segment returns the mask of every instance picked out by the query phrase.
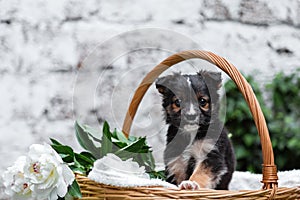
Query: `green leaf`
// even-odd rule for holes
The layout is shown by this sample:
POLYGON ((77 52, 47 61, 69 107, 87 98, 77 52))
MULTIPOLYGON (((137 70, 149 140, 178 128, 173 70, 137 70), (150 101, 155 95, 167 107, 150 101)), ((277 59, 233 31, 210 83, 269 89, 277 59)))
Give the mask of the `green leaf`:
POLYGON ((127 145, 129 141, 128 140, 124 134, 123 132, 120 132, 115 129, 114 132, 114 133, 119 141, 123 143, 127 143, 127 145))
POLYGON ((100 158, 101 156, 100 151, 100 147, 96 147, 93 141, 95 141, 99 142, 100 140, 94 137, 92 133, 91 132, 91 128, 87 128, 87 126, 84 126, 80 125, 76 120, 75 125, 76 136, 79 143, 84 149, 92 153, 96 158, 100 158))
POLYGON ((162 180, 166 180, 166 175, 164 170, 160 171, 154 171, 147 173, 149 174, 151 179, 157 178, 162 180))
POLYGON ((133 142, 134 142, 138 139, 134 136, 129 136, 128 139, 128 141, 133 142))
POLYGON ((96 161, 96 158, 89 152, 81 152, 80 154, 90 159, 91 160, 96 161))
POLYGON ((76 180, 76 178, 70 187, 69 185, 69 189, 68 193, 75 198, 79 198, 80 199, 82 198, 82 194, 80 190, 80 188, 76 180))
POLYGON ((87 125, 82 125, 82 127, 88 134, 89 132, 89 136, 95 141, 101 143, 101 140, 99 138, 101 137, 100 133, 93 128, 87 125), (96 137, 97 136, 99 137, 96 137))
POLYGON ((96 130, 91 127, 87 125, 83 125, 79 124, 76 120, 75 125, 75 129, 77 125, 79 129, 83 129, 81 130, 87 133, 86 134, 95 141, 101 143, 100 136, 100 135, 96 130), (99 138, 98 139, 95 135, 98 135, 99 137, 99 138))
POLYGON ((149 153, 139 153, 136 159, 136 161, 140 164, 138 165, 145 166, 145 169, 147 173, 155 171, 155 162, 151 151, 147 152, 149 153))
POLYGON ((82 165, 86 167, 89 166, 93 166, 93 164, 95 160, 82 154, 75 154, 75 157, 78 162, 82 165))
POLYGON ((118 149, 117 150, 125 147, 129 144, 127 143, 119 142, 115 140, 112 138, 112 143, 114 144, 113 147, 117 147, 118 149))
POLYGON ((245 145, 248 147, 252 146, 256 138, 257 137, 253 137, 253 135, 249 134, 245 134, 243 138, 244 140, 245 145))
POLYGON ((74 156, 74 153, 72 148, 66 145, 56 145, 54 144, 50 146, 56 151, 56 152, 60 154, 64 154, 72 156, 74 156))
POLYGON ((76 164, 77 165, 73 165, 69 166, 72 171, 79 174, 86 175, 88 174, 87 170, 85 169, 86 168, 80 165, 76 164))
POLYGON ((101 152, 100 156, 102 157, 108 154, 108 153, 112 153, 112 141, 111 137, 112 133, 110 132, 110 128, 107 122, 104 122, 103 128, 103 132, 101 148, 101 152))
POLYGON ((74 160, 74 152, 72 148, 68 146, 64 145, 60 145, 52 144, 51 147, 60 155, 64 162, 68 163, 72 163, 74 160))
POLYGON ((60 143, 56 140, 52 138, 50 138, 50 139, 52 143, 52 144, 59 145, 63 145, 60 143))
POLYGON ((125 147, 115 152, 115 154, 121 158, 123 160, 133 157, 141 153, 148 153, 146 152, 148 151, 143 148, 144 147, 146 138, 141 138, 139 139, 125 147))
POLYGON ((110 131, 110 127, 107 121, 105 121, 103 125, 103 134, 112 135, 112 133, 110 131))

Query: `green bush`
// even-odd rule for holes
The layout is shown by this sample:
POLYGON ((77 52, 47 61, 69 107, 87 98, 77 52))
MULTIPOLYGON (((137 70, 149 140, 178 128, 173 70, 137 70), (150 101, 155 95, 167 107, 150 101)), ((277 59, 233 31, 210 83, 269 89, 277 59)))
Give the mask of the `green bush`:
MULTIPOLYGON (((281 72, 277 74, 273 80, 268 85, 259 85, 251 75, 245 77, 251 85, 256 96, 260 104, 267 122, 273 147, 275 158, 275 162, 279 170, 287 170, 300 168, 300 81, 300 70, 298 70, 292 74, 286 75, 281 72), (267 97, 265 101, 263 97, 267 97)), ((246 102, 234 83, 231 80, 225 83, 227 107, 226 108, 226 126, 229 130, 232 136, 232 140, 235 150, 237 161, 237 170, 244 171, 261 172, 261 166, 262 162, 260 140, 251 114, 246 102)))

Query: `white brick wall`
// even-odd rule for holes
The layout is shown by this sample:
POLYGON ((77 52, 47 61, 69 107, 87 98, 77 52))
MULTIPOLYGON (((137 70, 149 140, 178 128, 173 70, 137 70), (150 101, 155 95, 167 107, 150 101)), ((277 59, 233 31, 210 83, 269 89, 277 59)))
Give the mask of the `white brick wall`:
MULTIPOLYGON (((168 1, 150 0, 142 2, 137 0, 121 1, 114 0, 106 1, 89 0, 85 1, 65 0, 12 0, 8 1, 0 0, 0 92, 1 96, 0 113, 0 170, 4 170, 33 143, 49 142, 48 137, 56 138, 78 149, 74 136, 73 123, 76 118, 96 126, 96 118, 105 119, 119 128, 128 103, 128 99, 144 74, 154 65, 171 53, 160 50, 146 50, 128 53, 117 59, 108 55, 114 51, 124 52, 145 45, 147 37, 153 40, 148 46, 174 51, 199 48, 212 51, 226 58, 247 74, 255 69, 260 71, 256 79, 267 81, 276 72, 283 69, 289 72, 299 67, 300 51, 300 0, 283 1, 279 0, 270 1, 264 0, 236 0, 232 1, 218 0, 168 1), (96 66, 79 72, 79 79, 76 79, 77 68, 93 48, 107 40, 113 41, 116 46, 97 48, 101 56, 95 58, 96 66), (98 78, 104 63, 114 62, 103 78, 104 83, 97 85, 98 82, 86 84, 92 88, 85 89, 84 81, 92 80, 93 75, 98 78), (157 29, 142 30, 131 38, 111 39, 112 37, 128 31, 152 27, 157 29), (116 98, 111 99, 111 91, 115 92, 116 98), (95 96, 84 96, 86 92, 95 96), (98 86, 97 91, 92 91, 98 86)), ((160 100, 153 88, 144 101, 136 123, 141 126, 146 126, 148 130, 137 127, 133 130, 139 130, 141 134, 150 130, 151 135, 156 135, 159 127, 163 126, 161 115, 160 100)), ((157 137, 149 137, 151 144, 159 144, 156 150, 160 149, 163 138, 162 133, 157 137)), ((161 155, 158 150, 157 155, 161 155)))

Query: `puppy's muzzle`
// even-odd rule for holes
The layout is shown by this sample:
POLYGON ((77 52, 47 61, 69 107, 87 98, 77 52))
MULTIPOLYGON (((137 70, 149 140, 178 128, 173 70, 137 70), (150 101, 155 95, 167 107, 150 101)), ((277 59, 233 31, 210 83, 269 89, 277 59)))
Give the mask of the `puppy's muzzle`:
POLYGON ((191 124, 191 125, 195 124, 199 124, 199 117, 200 113, 199 112, 200 110, 195 106, 192 104, 190 104, 184 108, 182 113, 183 113, 182 119, 183 117, 183 119, 186 124, 191 124))
POLYGON ((184 117, 186 121, 194 123, 192 122, 194 122, 198 123, 197 118, 198 120, 198 115, 196 114, 190 114, 186 113, 188 114, 184 114, 184 117))

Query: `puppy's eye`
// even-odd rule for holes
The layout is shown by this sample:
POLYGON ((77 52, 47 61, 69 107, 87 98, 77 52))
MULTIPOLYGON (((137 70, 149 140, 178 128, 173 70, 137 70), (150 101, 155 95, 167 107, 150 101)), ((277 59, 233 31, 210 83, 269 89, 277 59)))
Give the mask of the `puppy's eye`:
POLYGON ((206 99, 202 98, 201 98, 199 102, 199 103, 201 107, 205 107, 207 104, 208 103, 206 99))
POLYGON ((177 106, 175 107, 180 107, 181 100, 177 99, 174 101, 174 104, 177 106))

